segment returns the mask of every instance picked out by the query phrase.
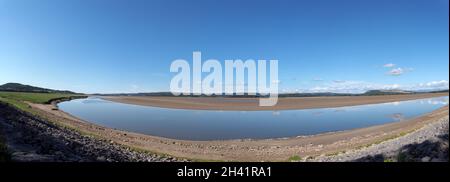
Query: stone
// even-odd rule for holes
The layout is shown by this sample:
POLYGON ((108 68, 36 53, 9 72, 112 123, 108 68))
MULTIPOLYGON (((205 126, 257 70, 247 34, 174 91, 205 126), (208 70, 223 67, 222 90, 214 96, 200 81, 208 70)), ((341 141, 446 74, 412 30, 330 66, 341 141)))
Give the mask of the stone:
POLYGON ((424 157, 420 160, 423 162, 428 162, 432 159, 431 158, 427 156, 425 157, 424 157))

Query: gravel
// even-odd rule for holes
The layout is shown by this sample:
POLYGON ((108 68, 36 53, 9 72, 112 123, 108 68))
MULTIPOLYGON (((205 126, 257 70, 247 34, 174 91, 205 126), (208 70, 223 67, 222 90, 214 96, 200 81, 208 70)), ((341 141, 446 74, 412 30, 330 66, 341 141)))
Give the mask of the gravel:
POLYGON ((326 156, 324 155, 304 160, 305 161, 345 161, 368 162, 448 162, 449 156, 448 148, 449 146, 449 120, 448 116, 435 122, 426 125, 420 129, 406 135, 377 144, 372 145, 361 149, 356 149, 337 154, 338 155, 326 156))
POLYGON ((29 162, 33 161, 52 162, 129 162, 160 162, 187 161, 167 156, 163 156, 144 152, 139 152, 107 140, 99 139, 91 136, 83 135, 73 130, 58 126, 38 118, 12 108, 4 104, 0 103, 0 131, 7 147, 8 152, 12 161, 29 162))

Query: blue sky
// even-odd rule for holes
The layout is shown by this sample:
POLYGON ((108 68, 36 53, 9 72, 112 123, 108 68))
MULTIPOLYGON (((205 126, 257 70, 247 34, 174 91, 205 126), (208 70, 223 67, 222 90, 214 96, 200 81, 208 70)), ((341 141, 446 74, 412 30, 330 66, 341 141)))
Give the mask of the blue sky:
POLYGON ((189 1, 175 0, 156 1, 72 0, 0 0, 0 83, 16 82, 57 89, 66 89, 88 93, 148 92, 169 90, 170 79, 175 75, 169 72, 171 61, 180 58, 192 60, 192 51, 201 51, 203 59, 278 59, 281 92, 360 92, 371 89, 437 89, 448 88, 449 68, 449 19, 448 0, 324 0, 288 1, 224 0, 220 1, 194 0, 189 1))

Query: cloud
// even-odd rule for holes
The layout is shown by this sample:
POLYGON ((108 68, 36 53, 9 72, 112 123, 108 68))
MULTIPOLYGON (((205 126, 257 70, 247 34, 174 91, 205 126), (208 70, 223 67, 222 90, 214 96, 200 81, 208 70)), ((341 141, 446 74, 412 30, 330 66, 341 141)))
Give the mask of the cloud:
POLYGON ((344 80, 333 80, 334 83, 343 83, 347 81, 344 80))
POLYGON ((399 76, 405 73, 410 72, 414 70, 413 68, 393 68, 395 69, 391 69, 387 74, 393 76, 399 76))
POLYGON ((384 64, 383 67, 388 68, 394 67, 396 65, 392 63, 386 63, 388 64, 384 64))
POLYGON ((397 65, 393 63, 388 63, 383 65, 384 68, 387 68, 392 69, 386 74, 393 76, 399 76, 407 72, 412 71, 413 71, 413 68, 403 68, 401 67, 393 68, 397 65))
POLYGON ((325 81, 323 79, 319 78, 313 78, 313 81, 325 81))
POLYGON ((405 71, 401 68, 395 68, 391 70, 388 72, 389 75, 396 76, 402 75, 404 72, 405 71))
POLYGON ((374 83, 362 81, 353 81, 335 82, 331 82, 314 87, 305 89, 296 89, 297 92, 302 93, 318 93, 322 92, 345 93, 363 93, 369 90, 397 90, 420 91, 425 91, 442 90, 449 89, 449 84, 448 80, 441 80, 439 81, 432 81, 424 83, 412 84, 405 85, 399 84, 384 84, 374 83))
POLYGON ((422 83, 412 86, 411 89, 420 90, 440 90, 449 89, 449 81, 447 80, 441 80, 439 81, 431 81, 426 83, 422 83))
MULTIPOLYGON (((381 88, 382 86, 380 86, 376 84, 360 81, 350 81, 334 80, 333 82, 314 87, 310 89, 304 90, 306 92, 311 92, 315 93, 322 92, 345 93, 362 93, 368 90, 371 90, 377 88, 381 88)), ((382 88, 387 88, 387 86, 383 86, 384 87, 382 88)))

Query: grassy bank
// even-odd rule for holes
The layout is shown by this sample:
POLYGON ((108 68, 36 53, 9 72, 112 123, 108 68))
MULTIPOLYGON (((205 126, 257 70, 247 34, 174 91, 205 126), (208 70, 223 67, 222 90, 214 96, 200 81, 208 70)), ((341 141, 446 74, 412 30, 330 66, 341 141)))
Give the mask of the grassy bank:
POLYGON ((26 111, 31 111, 25 101, 28 102, 42 104, 50 104, 50 102, 55 100, 62 99, 70 99, 76 97, 83 97, 83 95, 68 94, 62 93, 40 93, 20 92, 0 92, 0 102, 4 102, 5 103, 10 104, 21 110, 26 111))
MULTIPOLYGON (((37 103, 42 104, 48 104, 54 100, 63 99, 69 99, 79 97, 83 97, 83 95, 68 94, 62 93, 39 93, 17 92, 5 92, 1 91, 0 94, 0 102, 8 104, 13 106, 20 110, 30 113, 34 113, 32 110, 25 102, 37 103)), ((2 135, 0 132, 0 161, 8 161, 9 157, 6 147, 3 142, 1 136, 2 135)))

